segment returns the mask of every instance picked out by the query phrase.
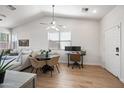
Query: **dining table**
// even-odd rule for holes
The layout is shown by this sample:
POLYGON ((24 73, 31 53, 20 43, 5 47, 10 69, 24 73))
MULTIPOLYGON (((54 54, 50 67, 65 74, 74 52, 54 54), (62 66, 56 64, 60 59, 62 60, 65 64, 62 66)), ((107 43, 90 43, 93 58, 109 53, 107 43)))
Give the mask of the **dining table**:
POLYGON ((49 56, 41 55, 37 55, 35 58, 40 61, 44 61, 43 60, 47 63, 41 68, 44 74, 45 73, 46 73, 52 70, 54 70, 54 68, 53 68, 48 64, 49 60, 50 60, 54 57, 58 56, 60 55, 47 55, 49 56))

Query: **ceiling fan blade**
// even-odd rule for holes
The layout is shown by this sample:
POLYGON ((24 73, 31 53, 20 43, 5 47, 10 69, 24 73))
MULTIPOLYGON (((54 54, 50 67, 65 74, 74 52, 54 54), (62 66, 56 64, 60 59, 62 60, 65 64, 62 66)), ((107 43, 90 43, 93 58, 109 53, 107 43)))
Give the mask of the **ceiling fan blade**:
POLYGON ((5 15, 0 13, 0 16, 5 17, 7 16, 5 15))
POLYGON ((47 23, 41 23, 39 24, 46 25, 50 25, 47 23))
POLYGON ((60 25, 60 23, 58 26, 63 28, 67 28, 66 27, 65 25, 60 25))
POLYGON ((17 8, 12 5, 8 5, 6 6, 9 10, 13 10, 11 11, 15 10, 17 10, 15 9, 17 8))

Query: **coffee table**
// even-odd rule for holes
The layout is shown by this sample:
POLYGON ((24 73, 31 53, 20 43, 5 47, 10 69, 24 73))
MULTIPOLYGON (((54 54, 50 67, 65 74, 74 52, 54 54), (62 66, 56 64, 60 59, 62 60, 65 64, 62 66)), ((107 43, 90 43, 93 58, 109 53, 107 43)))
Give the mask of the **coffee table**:
POLYGON ((36 74, 29 73, 23 72, 14 71, 10 70, 7 70, 5 76, 4 83, 0 84, 0 88, 35 88, 36 86, 36 74))

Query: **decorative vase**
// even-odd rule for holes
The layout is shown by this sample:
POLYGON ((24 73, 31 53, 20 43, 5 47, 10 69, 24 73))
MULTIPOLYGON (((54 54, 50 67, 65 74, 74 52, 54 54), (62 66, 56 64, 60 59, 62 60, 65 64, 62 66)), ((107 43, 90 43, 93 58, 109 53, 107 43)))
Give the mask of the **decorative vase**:
POLYGON ((47 59, 49 55, 47 52, 46 55, 47 59))
POLYGON ((1 73, 0 74, 0 84, 4 82, 5 75, 6 71, 5 71, 1 73))

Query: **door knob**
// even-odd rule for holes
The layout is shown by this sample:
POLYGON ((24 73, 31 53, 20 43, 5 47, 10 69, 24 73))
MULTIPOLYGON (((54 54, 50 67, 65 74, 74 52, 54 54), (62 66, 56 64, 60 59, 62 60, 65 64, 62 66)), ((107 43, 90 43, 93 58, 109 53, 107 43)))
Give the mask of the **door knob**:
POLYGON ((118 56, 120 55, 118 54, 114 54, 118 56))

